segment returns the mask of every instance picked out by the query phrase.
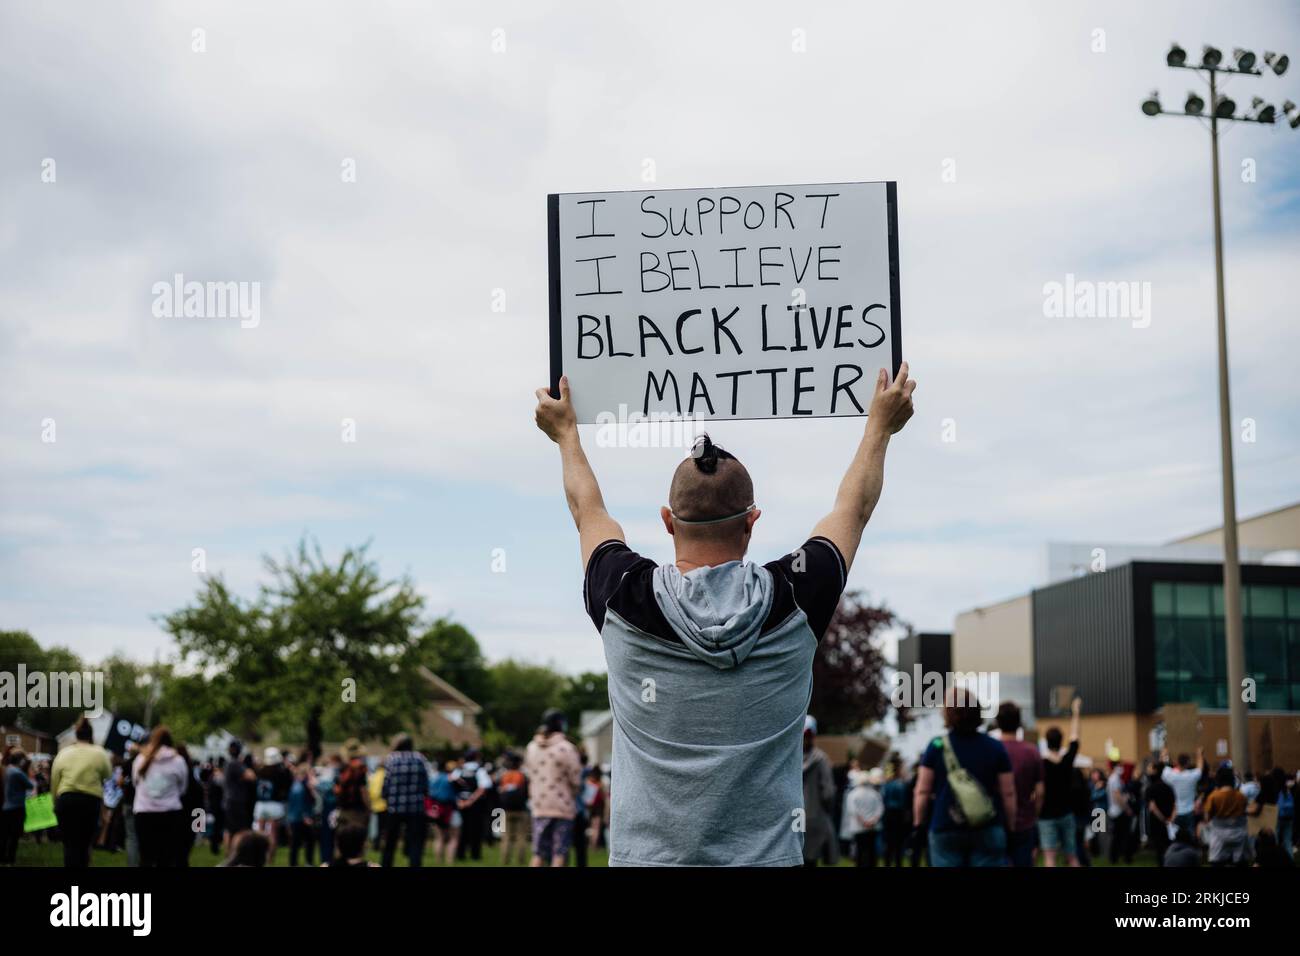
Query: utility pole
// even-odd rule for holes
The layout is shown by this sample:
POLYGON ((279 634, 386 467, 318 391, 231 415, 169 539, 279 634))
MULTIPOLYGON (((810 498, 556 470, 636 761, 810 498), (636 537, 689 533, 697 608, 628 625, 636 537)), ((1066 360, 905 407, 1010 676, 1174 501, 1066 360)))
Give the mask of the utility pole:
MULTIPOLYGON (((1209 131, 1211 135, 1213 216, 1217 312, 1218 388, 1222 485, 1224 610, 1231 757, 1240 775, 1250 770, 1248 707, 1243 693, 1246 674, 1237 519, 1236 512, 1228 365, 1219 160, 1219 121, 1274 125, 1277 119, 1277 109, 1257 97, 1251 102, 1255 112, 1250 116, 1235 116, 1236 103, 1219 92, 1219 76, 1263 76, 1263 72, 1255 68, 1256 58, 1250 50, 1234 49, 1235 67, 1223 65, 1222 53, 1215 47, 1205 46, 1200 65, 1188 65, 1186 52, 1175 43, 1165 58, 1170 68, 1193 70, 1207 75, 1210 95, 1209 131)), ((1200 118, 1206 103, 1193 91, 1187 98, 1183 113, 1164 111, 1155 92, 1141 106, 1148 116, 1170 115, 1200 118)), ((1264 62, 1279 77, 1288 69, 1288 56, 1265 52, 1264 62)), ((1289 100, 1281 108, 1292 129, 1300 127, 1300 110, 1289 100)))

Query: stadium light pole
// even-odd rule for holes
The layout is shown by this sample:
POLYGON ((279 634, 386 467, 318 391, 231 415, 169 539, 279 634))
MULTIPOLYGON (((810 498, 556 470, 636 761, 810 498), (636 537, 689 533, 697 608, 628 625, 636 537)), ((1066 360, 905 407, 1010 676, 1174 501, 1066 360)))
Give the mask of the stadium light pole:
MULTIPOLYGON (((1225 65, 1221 50, 1205 45, 1200 64, 1190 64, 1185 50, 1175 43, 1166 56, 1167 67, 1196 71, 1208 82, 1212 165, 1212 191, 1216 278, 1219 412, 1222 474, 1224 609, 1231 756, 1240 773, 1245 774, 1250 768, 1247 704, 1242 695, 1245 672, 1245 659, 1229 393, 1218 143, 1220 122, 1275 125, 1278 110, 1257 97, 1252 100, 1253 116, 1236 116, 1236 102, 1220 92, 1220 78, 1229 79, 1233 76, 1263 76, 1253 52, 1242 49, 1233 50, 1233 65, 1225 65)), ((1188 97, 1181 112, 1164 111, 1155 92, 1142 103, 1142 111, 1149 116, 1185 116, 1203 120, 1204 101, 1194 90, 1188 97)), ((1279 77, 1285 73, 1290 59, 1282 54, 1264 53, 1264 65, 1279 77)), ((1280 109, 1292 130, 1300 126, 1300 113, 1295 104, 1287 100, 1280 109)))

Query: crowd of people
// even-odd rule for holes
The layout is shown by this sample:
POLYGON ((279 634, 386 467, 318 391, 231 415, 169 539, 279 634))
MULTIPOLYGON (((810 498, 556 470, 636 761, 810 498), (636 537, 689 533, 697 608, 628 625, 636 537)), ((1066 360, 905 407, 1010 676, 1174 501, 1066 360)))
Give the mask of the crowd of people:
MULTIPOLYGON (((851 765, 841 799, 841 844, 850 847, 857 865, 918 866, 927 855, 930 866, 1089 866, 1102 856, 1112 864, 1132 864, 1145 853, 1156 866, 1294 866, 1295 853, 1295 798, 1300 776, 1274 766, 1258 780, 1252 773, 1239 774, 1227 759, 1211 770, 1202 751, 1190 754, 1152 753, 1136 764, 1112 759, 1104 770, 1079 752, 1080 699, 1073 702, 1068 739, 1060 726, 1047 726, 1040 747, 1023 739, 1020 709, 1012 702, 1001 703, 993 726, 986 729, 979 702, 951 694, 944 711, 946 733, 936 737, 910 769, 896 752, 869 772, 851 765)), ((816 758, 805 757, 805 802, 828 817, 834 811, 836 791, 816 758)), ((834 862, 833 848, 822 839, 805 842, 805 863, 834 862)), ((815 723, 806 724, 805 751, 814 750, 815 723)))
MULTIPOLYGON (((410 867, 423 865, 430 843, 435 864, 483 861, 485 845, 496 844, 502 865, 586 866, 588 849, 607 846, 609 779, 568 739, 564 714, 550 709, 524 752, 508 750, 490 762, 472 748, 443 764, 429 759, 406 733, 395 736, 386 754, 370 754, 355 738, 332 754, 287 753, 268 745, 259 754, 233 740, 224 755, 196 761, 164 725, 121 757, 96 746, 89 721, 78 722, 72 743, 40 767, 16 747, 4 753, 0 865, 14 864, 29 795, 50 793, 58 828, 29 835, 61 842, 64 867, 89 866, 92 848, 124 853, 131 867, 183 867, 200 846, 230 867, 269 865, 279 854, 289 866, 392 867, 400 853, 410 867)), ((1079 752, 1080 701, 1076 698, 1068 731, 1049 725, 1039 746, 1025 740, 1018 706, 1003 702, 991 727, 986 727, 977 702, 952 698, 944 711, 946 728, 909 767, 896 752, 872 769, 853 761, 840 773, 816 743, 817 723, 810 715, 804 724, 804 864, 835 864, 846 855, 858 866, 1088 866, 1103 855, 1112 864, 1132 864, 1144 853, 1160 866, 1291 866, 1295 853, 1295 795, 1299 777, 1274 766, 1260 778, 1238 774, 1228 760, 1211 769, 1203 754, 1152 754, 1137 764, 1113 761, 1104 769, 1079 752), (1269 825, 1250 827, 1251 818, 1266 815, 1269 825)))
POLYGON ((494 764, 472 749, 440 764, 418 751, 410 734, 396 735, 387 754, 371 754, 354 738, 337 753, 294 755, 268 745, 257 755, 237 740, 212 759, 195 760, 164 725, 155 728, 145 743, 117 757, 94 743, 91 722, 79 720, 71 744, 61 749, 52 762, 36 767, 23 751, 11 747, 4 755, 4 815, 0 825, 0 864, 14 864, 28 796, 51 793, 58 828, 33 832, 33 840, 56 839, 62 844, 64 867, 88 867, 93 849, 125 853, 129 867, 184 867, 202 844, 226 866, 265 866, 282 855, 289 866, 393 866, 399 851, 410 866, 421 866, 431 840, 433 861, 444 865, 483 860, 485 844, 498 844, 502 865, 586 866, 589 849, 607 846, 607 778, 567 737, 563 713, 550 709, 525 752, 505 751, 494 764))

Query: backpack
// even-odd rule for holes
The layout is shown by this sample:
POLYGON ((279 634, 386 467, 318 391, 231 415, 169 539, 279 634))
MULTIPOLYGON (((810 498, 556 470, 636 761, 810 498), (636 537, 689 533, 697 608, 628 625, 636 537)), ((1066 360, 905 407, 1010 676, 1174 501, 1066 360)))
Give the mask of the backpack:
POLYGON ((527 809, 528 785, 525 775, 520 770, 509 770, 502 775, 499 786, 501 807, 509 812, 523 811, 527 809))
POLYGON ((477 791, 477 769, 466 772, 466 770, 462 768, 458 775, 452 780, 453 786, 459 795, 463 797, 468 797, 477 791))
POLYGON ((335 788, 337 809, 348 810, 361 810, 366 808, 364 793, 366 786, 366 772, 363 766, 350 764, 340 772, 335 788))
POLYGON ((981 783, 961 766, 954 752, 949 734, 948 738, 935 738, 934 745, 943 751, 947 781, 953 797, 949 810, 955 822, 977 829, 987 825, 995 819, 996 813, 992 800, 981 783))

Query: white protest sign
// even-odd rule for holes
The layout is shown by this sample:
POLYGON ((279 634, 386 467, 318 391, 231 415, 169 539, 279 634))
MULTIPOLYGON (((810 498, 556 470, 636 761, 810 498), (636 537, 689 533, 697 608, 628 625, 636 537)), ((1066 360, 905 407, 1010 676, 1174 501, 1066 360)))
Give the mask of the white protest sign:
POLYGON ((554 395, 560 374, 568 375, 579 423, 635 421, 641 419, 742 419, 861 415, 868 409, 879 367, 896 371, 901 360, 896 193, 894 182, 551 194, 548 198, 551 380, 554 395))

